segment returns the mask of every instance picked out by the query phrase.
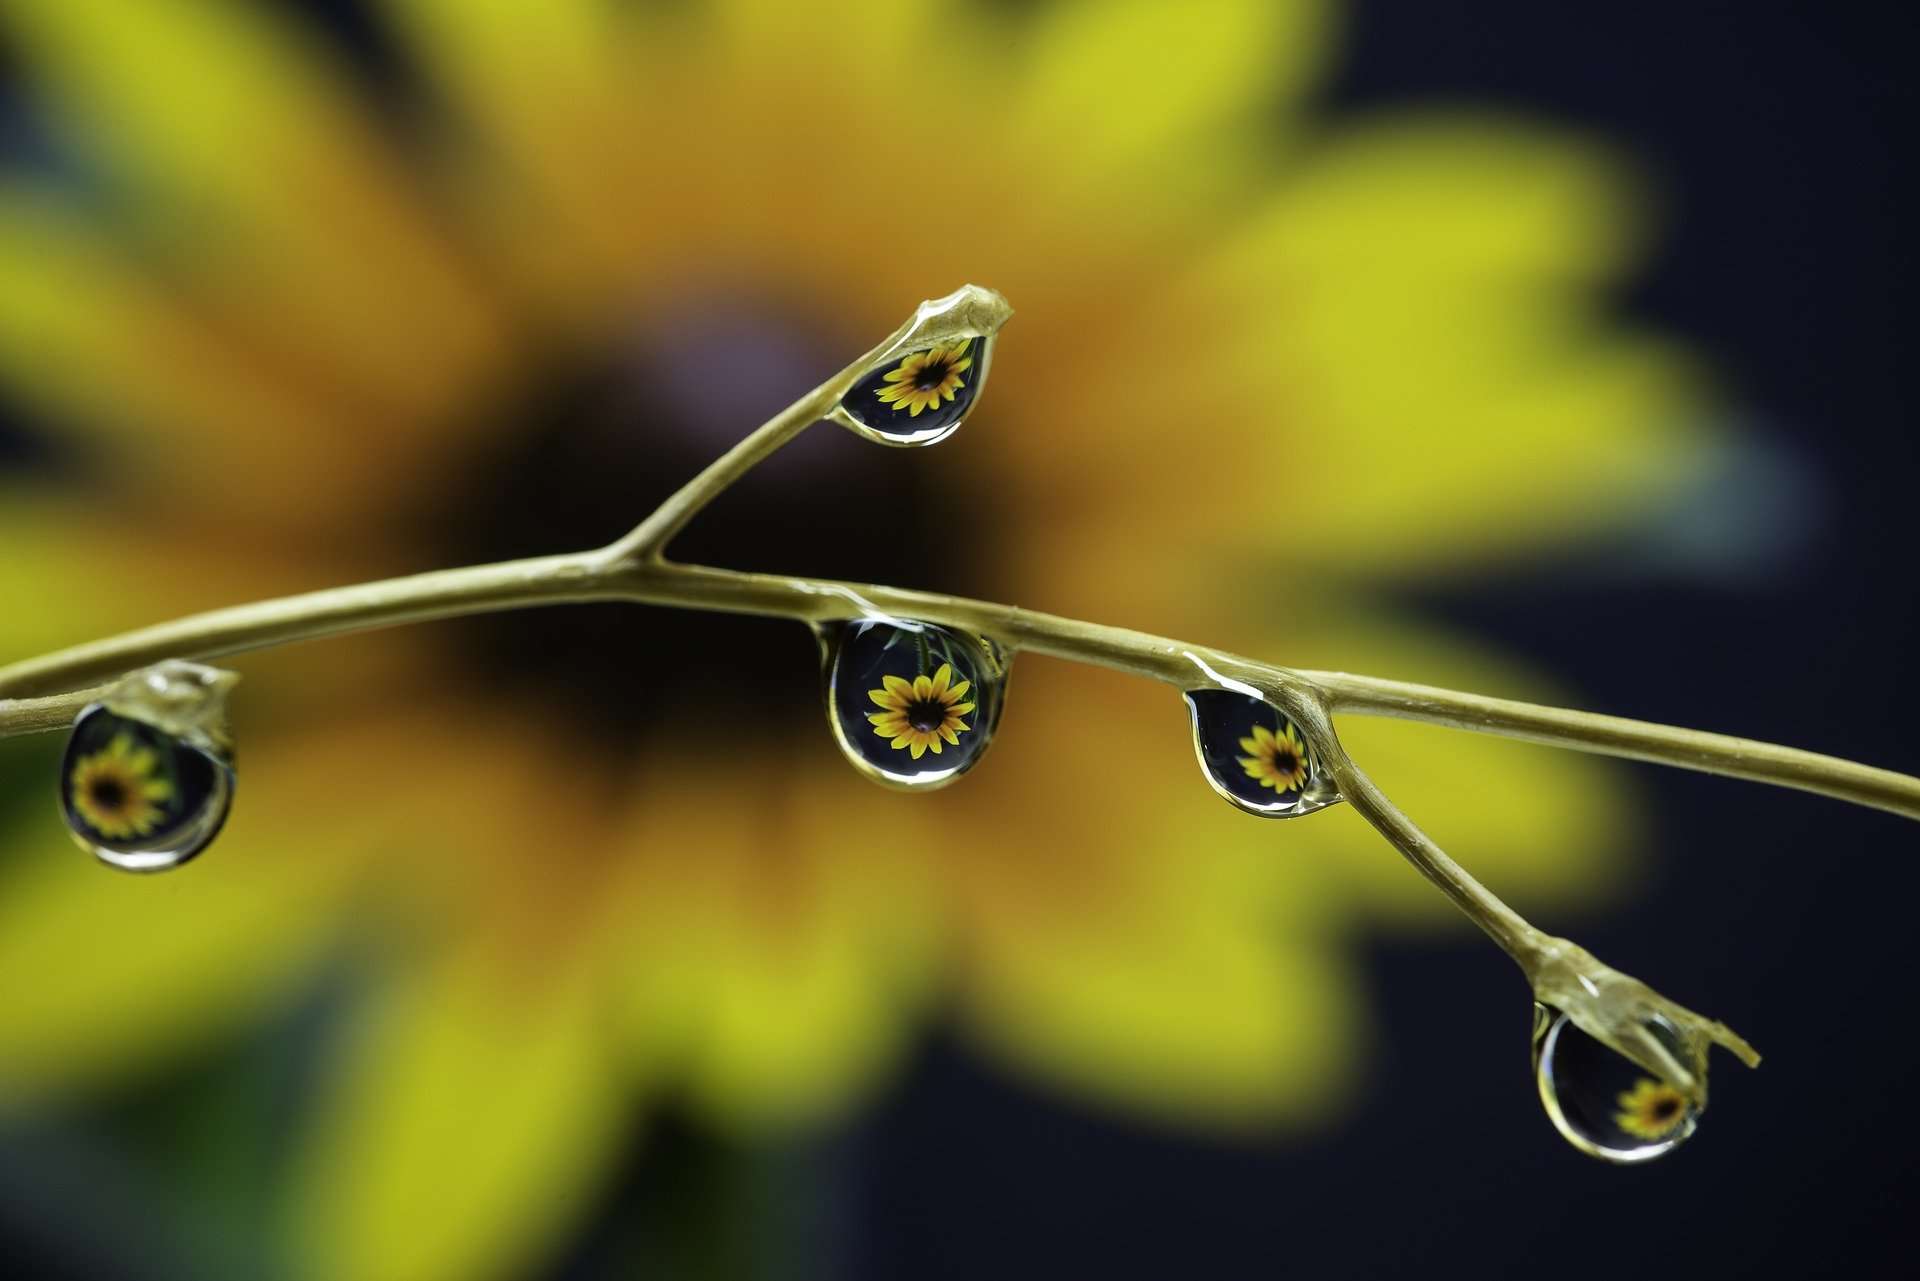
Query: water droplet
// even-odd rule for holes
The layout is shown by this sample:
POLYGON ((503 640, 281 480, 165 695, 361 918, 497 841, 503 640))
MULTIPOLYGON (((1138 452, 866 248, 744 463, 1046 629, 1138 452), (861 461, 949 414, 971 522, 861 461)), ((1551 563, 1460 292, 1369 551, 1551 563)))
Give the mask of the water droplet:
POLYGON ((962 336, 898 352, 855 384, 830 416, 866 438, 897 447, 935 444, 957 429, 978 399, 987 377, 992 339, 980 336, 962 336))
POLYGON ((1191 714, 1196 750, 1204 773, 1215 790, 1239 808, 1264 817, 1288 818, 1308 814, 1338 802, 1341 798, 1301 729, 1274 705, 1259 696, 1230 690, 1187 690, 1185 697, 1191 714))
MULTIPOLYGON (((1693 1134, 1700 1114, 1680 1090, 1654 1076, 1575 1026, 1566 1014, 1538 1002, 1534 1008, 1533 1056, 1539 1094, 1550 1120, 1567 1141, 1582 1152, 1607 1161, 1626 1164, 1657 1158, 1672 1150, 1693 1134)), ((1646 1026, 1684 1062, 1688 1059, 1672 1026, 1655 1016, 1646 1026)))
POLYGON ((855 767, 883 784, 907 788, 932 788, 949 783, 975 765, 986 749, 1001 713, 1006 675, 1005 659, 993 642, 930 624, 891 619, 861 619, 820 630, 828 658, 827 691, 829 718, 836 740, 855 767))
POLYGON ((169 662, 134 673, 80 713, 71 732, 61 767, 60 806, 74 840, 105 862, 122 870, 146 872, 172 869, 192 859, 219 834, 231 807, 235 779, 224 732, 224 699, 234 680, 230 674, 192 664, 169 662))

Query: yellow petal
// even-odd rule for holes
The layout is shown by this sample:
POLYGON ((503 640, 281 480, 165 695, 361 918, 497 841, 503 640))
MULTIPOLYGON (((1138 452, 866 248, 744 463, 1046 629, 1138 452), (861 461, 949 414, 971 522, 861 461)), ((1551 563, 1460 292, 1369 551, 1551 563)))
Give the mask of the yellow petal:
POLYGON ((988 1046, 1001 1058, 1129 1107, 1145 1109, 1190 1124, 1249 1130, 1281 1120, 1309 1128, 1327 1125, 1356 1080, 1342 1069, 1357 1037, 1361 1001, 1355 981, 1331 950, 1301 937, 1276 937, 1224 903, 1214 903, 1211 922, 1196 907, 1183 907, 1156 922, 1025 942, 1001 940, 972 990, 968 1014, 988 1046))
POLYGON ((1196 0, 1174 5, 1152 0, 1069 0, 1046 7, 1033 32, 1029 71, 1013 130, 1046 145, 1056 167, 1050 181, 1105 174, 1203 144, 1211 131, 1268 128, 1276 102, 1296 98, 1309 86, 1325 57, 1325 6, 1312 0, 1196 0))
MULTIPOLYGON (((196 522, 192 514, 142 506, 148 496, 110 492, 85 502, 47 486, 11 487, 0 484, 0 600, 58 600, 61 608, 0 610, 0 654, 10 661, 170 617, 248 599, 275 596, 310 581, 359 581, 379 570, 345 549, 288 546, 265 530, 245 539, 220 539, 220 573, 207 573, 204 555, 218 531, 196 522)), ((342 687, 363 686, 374 678, 373 655, 417 649, 417 642, 400 631, 370 646, 349 639, 357 652, 348 660, 314 669, 302 656, 292 659, 302 691, 327 686, 326 700, 336 700, 342 687)), ((263 655, 257 662, 281 664, 278 655, 263 655)))
POLYGON ((792 778, 779 799, 783 837, 780 887, 768 884, 764 815, 734 802, 724 788, 690 781, 645 799, 652 812, 621 859, 633 858, 632 925, 620 937, 631 940, 632 1032, 642 1054, 665 1043, 685 1078, 675 1083, 704 1115, 730 1129, 785 1127, 835 1113, 872 1088, 917 1026, 911 1014, 926 998, 944 938, 921 863, 889 840, 845 841, 837 836, 847 830, 897 832, 915 819, 917 800, 863 785, 850 789, 838 772, 792 778), (681 856, 698 850, 697 865, 681 856))
POLYGON ((165 225, 169 247, 188 263, 201 290, 252 330, 253 343, 294 354, 351 382, 361 396, 425 418, 466 387, 478 363, 503 356, 497 320, 420 206, 409 171, 387 149, 336 62, 309 36, 260 6, 193 3, 122 4, 117 0, 9 0, 8 28, 25 49, 25 64, 58 109, 138 193, 142 214, 165 225))
POLYGON ((417 482, 406 465, 367 469, 346 442, 379 440, 384 455, 403 465, 414 442, 398 422, 340 397, 336 388, 300 384, 237 346, 146 274, 67 198, 0 181, 0 371, 10 388, 66 431, 113 447, 96 451, 106 479, 143 491, 143 503, 217 506, 227 517, 310 531, 320 520, 337 529, 390 504, 398 486, 417 482))
MULTIPOLYGON (((1639 210, 1630 181, 1608 158, 1563 138, 1484 121, 1432 119, 1383 123, 1345 135, 1292 177, 1206 273, 1207 286, 1245 321, 1238 337, 1216 351, 1229 385, 1298 406, 1244 446, 1277 464, 1310 449, 1315 472, 1342 479, 1296 497, 1298 520, 1283 553, 1331 570, 1388 568, 1398 573, 1591 530, 1670 497, 1694 475, 1712 438, 1706 380, 1678 350, 1610 323, 1596 285, 1623 270, 1638 239, 1639 210), (1307 323, 1289 325, 1284 360, 1274 360, 1272 295, 1280 287, 1307 323)), ((1244 499, 1222 499, 1223 513, 1256 501, 1252 466, 1244 499)))
POLYGON ((926 701, 932 696, 932 682, 924 673, 915 677, 912 688, 915 699, 919 701, 926 701))
POLYGON ((913 685, 901 677, 894 675, 887 675, 882 678, 883 684, 888 691, 900 699, 912 699, 914 691, 913 685))
POLYGON ((644 194, 644 158, 630 143, 639 123, 634 83, 646 73, 623 55, 621 25, 607 5, 590 0, 546 0, 534 5, 511 0, 395 0, 387 6, 420 63, 485 147, 485 159, 505 173, 501 187, 521 201, 509 211, 519 220, 504 242, 526 258, 522 265, 574 299, 593 299, 652 250, 647 237, 634 235, 629 211, 644 194), (537 252, 542 241, 561 240, 566 252, 537 252))
POLYGON ((880 707, 890 710, 894 710, 898 707, 891 690, 868 690, 870 700, 880 707))
POLYGON ((970 681, 962 680, 950 686, 948 693, 950 698, 957 699, 964 696, 970 690, 970 681))
POLYGON ((453 1281, 522 1275, 571 1225, 626 1135, 628 1082, 616 1076, 605 1023, 606 1003, 586 976, 544 963, 539 978, 447 963, 401 981, 366 1015, 329 1077, 333 1089, 297 1158, 296 1211, 301 1253, 320 1275, 383 1281, 453 1281))
POLYGON ((944 695, 947 691, 952 674, 951 664, 943 663, 932 677, 929 688, 931 695, 938 698, 944 695))
POLYGON ((917 760, 923 756, 927 749, 927 744, 923 736, 916 735, 912 742, 910 748, 912 759, 917 760))
MULTIPOLYGON (((1236 1125, 1275 1120, 1321 1122, 1346 1085, 1359 1007, 1339 955, 1341 900, 1327 891, 1317 859, 1274 858, 1274 825, 1247 820, 1194 778, 1193 747, 1163 689, 1118 675, 1047 664, 1024 676, 1020 712, 999 731, 992 759, 966 791, 967 806, 988 805, 998 819, 996 840, 940 860, 966 966, 959 979, 969 1023, 1004 1057, 1076 1088, 1176 1119, 1236 1125), (1087 708, 1099 707, 1100 752, 1061 752, 1087 731, 1087 708), (1060 794, 1100 794, 1111 803, 1091 808, 1058 806, 1060 794), (1128 761, 1128 786, 1113 789, 1113 761, 1128 761)), ((1304 822, 1287 825, 1288 845, 1307 835, 1304 822)))
MULTIPOLYGON (((74 845, 48 807, 36 806, 0 832, 9 859, 0 884, 0 974, 35 976, 32 981, 9 981, 0 1008, 0 1104, 49 1095, 63 1096, 122 1081, 167 1062, 265 1009, 313 963, 332 938, 344 867, 332 854, 307 848, 316 836, 328 842, 366 839, 356 819, 347 816, 348 833, 262 833, 242 801, 221 841, 197 862, 159 878, 133 877, 104 868, 74 845)), ((33 741, 31 770, 55 778, 61 744, 50 737, 33 741)))

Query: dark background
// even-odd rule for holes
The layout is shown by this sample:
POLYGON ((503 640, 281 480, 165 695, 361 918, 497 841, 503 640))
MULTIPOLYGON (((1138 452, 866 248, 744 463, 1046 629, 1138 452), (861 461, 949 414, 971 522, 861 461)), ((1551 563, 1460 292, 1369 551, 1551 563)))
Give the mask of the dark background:
MULTIPOLYGON (((1646 886, 1632 904, 1579 930, 1591 950, 1745 1032, 1769 1057, 1757 1075, 1718 1058, 1712 1110, 1684 1150, 1646 1168, 1612 1169, 1577 1155, 1554 1135, 1530 1095, 1525 987, 1504 957, 1473 940, 1372 946, 1367 959, 1378 1030, 1359 1113, 1323 1140, 1229 1146, 1135 1125, 997 1074, 936 1031, 902 1081, 849 1129, 774 1149, 740 1151, 665 1120, 606 1197, 603 1212, 554 1275, 954 1276, 1601 1276, 1910 1275, 1916 1143, 1907 965, 1920 873, 1920 829, 1891 817, 1751 785, 1643 769, 1639 793, 1653 810, 1646 886)), ((1507 109, 1610 140, 1644 166, 1663 205, 1654 258, 1620 299, 1625 311, 1687 341, 1718 369, 1747 449, 1666 525, 1633 540, 1457 588, 1379 587, 1557 674, 1587 707, 1787 742, 1920 773, 1908 660, 1920 638, 1909 555, 1917 532, 1905 309, 1912 273, 1903 237, 1916 209, 1895 187, 1911 152, 1913 42, 1893 6, 1462 3, 1388 4, 1359 4, 1324 110, 1453 103, 1507 109)), ((162 1275, 194 1227, 182 1202, 150 1202, 118 1173, 121 1150, 169 1152, 174 1128, 234 1065, 201 1063, 82 1127, 112 1139, 12 1137, 0 1169, 0 1273, 112 1278, 162 1275), (71 1236, 75 1216, 36 1209, 75 1196, 98 1203, 93 1232, 71 1236)), ((37 465, 30 433, 0 405, 0 465, 37 465)), ((298 1028, 268 1030, 260 1046, 297 1077, 298 1028)), ((351 4, 313 2, 365 37, 351 4)), ((14 154, 31 143, 1 114, 14 154)))

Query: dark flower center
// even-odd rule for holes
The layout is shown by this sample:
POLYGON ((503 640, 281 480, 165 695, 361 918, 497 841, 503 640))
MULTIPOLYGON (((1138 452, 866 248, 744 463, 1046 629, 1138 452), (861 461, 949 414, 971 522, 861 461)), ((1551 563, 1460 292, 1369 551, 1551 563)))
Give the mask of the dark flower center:
MULTIPOLYGON (((474 405, 492 408, 408 520, 421 569, 588 548, 613 540, 731 445, 872 341, 749 303, 703 298, 675 307, 671 298, 650 303, 649 312, 671 314, 675 323, 647 336, 614 334, 599 353, 562 355, 532 368, 518 388, 476 389, 474 405)), ((739 746, 715 725, 752 723, 770 744, 789 732, 830 742, 821 723, 818 647, 792 622, 631 605, 561 606, 446 624, 449 666, 484 687, 558 711, 589 740, 581 744, 624 778, 628 752, 667 742, 678 757, 728 758, 739 746)), ((971 506, 959 487, 943 483, 939 452, 881 449, 831 425, 820 423, 727 491, 672 547, 676 560, 991 595, 998 585, 981 576, 971 506)))
POLYGON ((90 798, 97 807, 104 811, 117 811, 127 803, 128 792, 121 780, 109 777, 100 777, 92 781, 89 788, 90 798))
POLYGON ((929 701, 916 701, 907 708, 906 718, 909 725, 919 731, 935 731, 945 724, 947 715, 946 706, 936 700, 929 701))
POLYGON ((1663 1122, 1671 1120, 1677 1115, 1680 1109, 1680 1101, 1670 1096, 1666 1096, 1659 1099, 1655 1104, 1652 1110, 1653 1119, 1663 1122))
POLYGON ((941 360, 929 364, 921 368, 914 380, 914 388, 925 391, 939 388, 948 377, 951 371, 951 362, 941 360))
POLYGON ((1285 750, 1276 751, 1273 762, 1276 770, 1282 777, 1291 777, 1297 772, 1300 762, 1298 757, 1292 752, 1285 750))

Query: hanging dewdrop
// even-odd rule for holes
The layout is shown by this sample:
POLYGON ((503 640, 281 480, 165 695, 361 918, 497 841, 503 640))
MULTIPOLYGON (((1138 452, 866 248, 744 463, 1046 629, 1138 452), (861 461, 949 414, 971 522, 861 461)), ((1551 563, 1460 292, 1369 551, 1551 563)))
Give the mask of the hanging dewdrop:
POLYGON ((1010 657, 1020 651, 1154 679, 1185 694, 1196 753, 1209 784, 1234 806, 1264 817, 1293 817, 1345 802, 1520 965, 1538 1002, 1534 1050, 1539 1095, 1558 1130, 1581 1151, 1616 1163, 1657 1157, 1687 1139, 1707 1101, 1708 1048, 1719 1045, 1751 1067, 1760 1056, 1727 1026, 1674 1003, 1570 942, 1537 929, 1480 883, 1397 808, 1346 752, 1333 725, 1336 715, 1384 715, 1798 788, 1920 819, 1920 779, 1843 760, 1749 740, 1335 671, 1289 669, 1161 636, 933 592, 677 563, 665 555, 674 537, 734 482, 814 424, 829 418, 867 439, 893 446, 931 445, 952 433, 980 401, 997 335, 1012 311, 998 292, 971 285, 920 305, 903 326, 718 457, 617 541, 588 551, 434 572, 214 611, 0 667, 0 735, 72 727, 58 782, 61 810, 76 841, 112 867, 141 872, 177 867, 206 847, 223 826, 235 789, 224 703, 236 677, 171 656, 223 654, 378 626, 563 603, 621 601, 794 619, 811 627, 823 645, 829 725, 843 754, 866 776, 891 786, 924 791, 951 782, 979 762, 999 724, 1010 657), (99 693, 83 687, 136 668, 99 693))
POLYGON ((989 290, 968 287, 922 305, 902 336, 884 348, 879 359, 860 375, 829 416, 867 439, 894 446, 932 445, 952 434, 971 412, 986 384, 994 336, 1012 312, 1003 298, 989 290))
POLYGON ((221 830, 230 809, 235 779, 226 720, 226 698, 238 678, 233 673, 188 662, 167 661, 128 675, 81 711, 73 726, 62 763, 59 802, 73 840, 108 865, 127 871, 152 872, 179 867, 201 852, 221 830))

